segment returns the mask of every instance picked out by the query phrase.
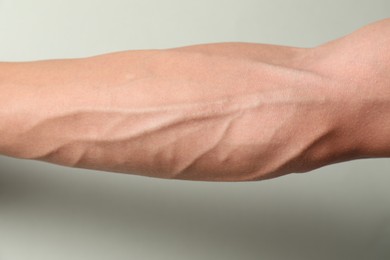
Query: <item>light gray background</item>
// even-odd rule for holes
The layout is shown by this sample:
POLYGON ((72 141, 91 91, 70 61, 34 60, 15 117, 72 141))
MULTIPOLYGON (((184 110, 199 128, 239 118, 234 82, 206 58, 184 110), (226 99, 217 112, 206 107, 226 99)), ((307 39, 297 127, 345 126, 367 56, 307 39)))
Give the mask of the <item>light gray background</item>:
MULTIPOLYGON (((292 175, 268 181, 252 183, 215 183, 166 180, 61 167, 45 163, 0 157, 0 260, 46 260, 167 259, 206 260, 225 259, 298 259, 390 259, 390 159, 361 160, 328 166, 308 174, 292 175)), ((162 48, 208 42, 241 41, 290 45, 305 47, 314 46, 349 33, 370 22, 390 16, 390 0, 340 0, 336 1, 288 0, 112 0, 108 1, 88 0, 0 0, 0 60, 14 61, 88 56, 107 52, 131 49, 162 48)))

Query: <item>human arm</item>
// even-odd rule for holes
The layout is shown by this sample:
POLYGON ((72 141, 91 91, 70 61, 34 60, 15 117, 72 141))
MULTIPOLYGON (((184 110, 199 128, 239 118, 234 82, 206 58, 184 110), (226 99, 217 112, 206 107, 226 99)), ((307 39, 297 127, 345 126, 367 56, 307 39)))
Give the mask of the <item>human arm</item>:
MULTIPOLYGON (((308 49, 256 44, 234 43, 202 45, 163 50, 130 51, 77 59, 0 64, 1 118, 0 153, 14 157, 41 160, 68 166, 136 174, 164 178, 223 181, 259 180, 294 172, 305 172, 331 163, 371 156, 388 156, 390 148, 387 131, 389 124, 388 74, 382 73, 380 78, 366 75, 375 82, 370 89, 371 96, 361 94, 368 89, 362 82, 362 74, 353 81, 342 78, 357 66, 337 55, 347 49, 354 57, 353 44, 341 39, 332 43, 308 49), (377 139, 373 144, 370 140, 374 132, 377 139), (371 127, 360 130, 370 122, 371 127)), ((383 61, 380 68, 388 71, 390 65, 383 61)), ((369 56, 372 50, 366 48, 365 53, 369 56)))

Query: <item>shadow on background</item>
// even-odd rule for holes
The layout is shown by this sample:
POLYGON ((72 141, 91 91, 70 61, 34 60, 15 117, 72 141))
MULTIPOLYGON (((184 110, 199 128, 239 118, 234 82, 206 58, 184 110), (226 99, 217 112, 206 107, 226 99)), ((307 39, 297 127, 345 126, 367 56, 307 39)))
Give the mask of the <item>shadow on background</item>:
POLYGON ((8 158, 0 158, 0 241, 6 256, 21 256, 7 259, 21 259, 25 256, 34 255, 41 259, 127 259, 131 256, 140 259, 207 259, 256 259, 267 256, 271 259, 389 259, 390 251, 389 206, 380 213, 375 205, 361 205, 362 198, 373 191, 362 191, 361 198, 350 196, 342 179, 331 181, 313 173, 312 177, 295 175, 258 183, 213 183, 167 180, 66 168, 38 162, 24 161, 8 158), (60 250, 66 252, 62 258, 57 255, 60 250), (315 183, 318 178, 322 179, 322 186, 315 183), (365 223, 368 218, 377 220, 372 223, 365 223), (24 250, 20 253, 20 244, 24 250))

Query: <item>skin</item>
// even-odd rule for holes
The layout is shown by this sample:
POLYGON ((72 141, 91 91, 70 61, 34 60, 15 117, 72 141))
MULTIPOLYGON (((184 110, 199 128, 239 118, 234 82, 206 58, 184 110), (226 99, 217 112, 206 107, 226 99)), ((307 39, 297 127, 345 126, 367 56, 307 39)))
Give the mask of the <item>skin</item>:
POLYGON ((304 48, 248 43, 226 43, 197 45, 163 50, 127 51, 77 59, 37 61, 32 62, 0 63, 0 153, 11 157, 39 160, 67 166, 141 175, 161 178, 212 181, 249 181, 267 179, 291 173, 308 172, 325 165, 354 159, 390 156, 390 18, 366 26, 344 37, 313 48, 304 48))

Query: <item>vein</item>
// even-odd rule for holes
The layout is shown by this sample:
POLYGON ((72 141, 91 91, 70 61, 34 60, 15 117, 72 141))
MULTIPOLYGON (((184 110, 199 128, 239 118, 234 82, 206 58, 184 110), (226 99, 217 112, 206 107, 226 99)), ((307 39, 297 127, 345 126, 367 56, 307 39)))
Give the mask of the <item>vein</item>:
POLYGON ((238 115, 233 115, 231 119, 227 121, 221 132, 221 133, 216 139, 216 141, 209 146, 198 154, 191 160, 186 164, 179 169, 173 172, 172 177, 172 178, 177 179, 182 179, 188 170, 195 165, 203 158, 208 154, 214 150, 225 138, 225 137, 232 125, 234 120, 238 117, 241 113, 238 115))

